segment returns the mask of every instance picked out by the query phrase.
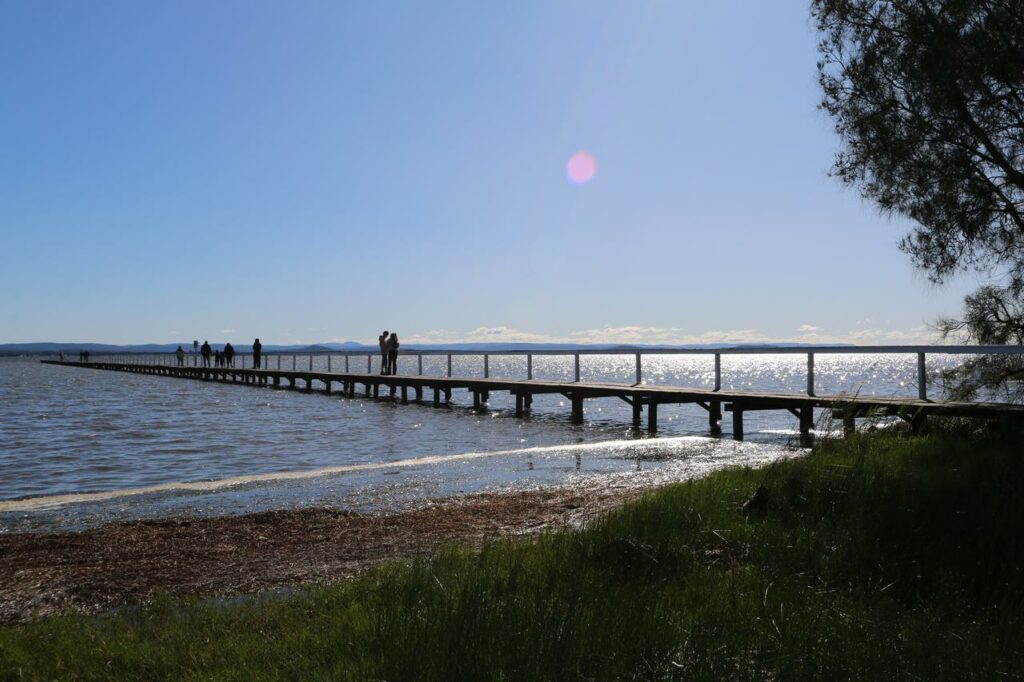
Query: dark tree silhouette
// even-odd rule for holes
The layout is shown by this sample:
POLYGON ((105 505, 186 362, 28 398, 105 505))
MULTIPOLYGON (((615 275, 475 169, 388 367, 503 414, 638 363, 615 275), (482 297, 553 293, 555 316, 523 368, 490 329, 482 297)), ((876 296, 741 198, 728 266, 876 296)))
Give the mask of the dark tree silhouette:
MULTIPOLYGON (((823 91, 822 107, 831 115, 843 145, 836 157, 833 173, 889 213, 907 216, 917 224, 900 246, 933 281, 940 284, 959 271, 974 269, 994 278, 998 285, 984 287, 966 298, 962 317, 938 323, 943 332, 961 331, 981 343, 1022 343, 1024 323, 1024 0, 812 0, 811 11, 821 36, 819 78, 823 91)), ((984 357, 958 376, 960 392, 971 393, 981 385, 1009 387, 1005 379, 1020 375, 1020 361, 984 357)))

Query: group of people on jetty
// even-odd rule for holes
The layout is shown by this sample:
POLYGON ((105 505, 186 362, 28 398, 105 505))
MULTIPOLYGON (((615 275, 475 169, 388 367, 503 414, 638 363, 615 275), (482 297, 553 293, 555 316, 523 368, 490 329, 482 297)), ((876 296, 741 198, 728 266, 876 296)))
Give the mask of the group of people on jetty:
MULTIPOLYGON (((400 344, 397 333, 384 330, 378 339, 381 356, 381 375, 393 375, 397 373, 397 361, 400 344)), ((226 367, 231 368, 235 367, 235 361, 236 351, 230 342, 226 343, 222 350, 214 350, 208 341, 204 341, 199 349, 203 367, 226 367)), ((258 369, 262 367, 262 345, 258 337, 252 343, 253 368, 258 369)), ((186 352, 180 344, 175 351, 178 366, 185 366, 186 352)), ((80 353, 80 360, 88 361, 88 352, 80 353)))
MULTIPOLYGON (((235 360, 236 352, 230 341, 224 345, 223 350, 214 350, 208 341, 204 341, 199 350, 202 358, 203 367, 235 367, 235 360)), ((253 368, 258 369, 262 367, 262 345, 258 337, 252 343, 253 368)), ((175 352, 178 366, 184 366, 186 353, 180 344, 175 352)))
POLYGON ((389 334, 388 330, 384 330, 378 339, 381 356, 381 375, 393 375, 397 373, 397 364, 398 350, 400 345, 397 333, 393 332, 389 334))

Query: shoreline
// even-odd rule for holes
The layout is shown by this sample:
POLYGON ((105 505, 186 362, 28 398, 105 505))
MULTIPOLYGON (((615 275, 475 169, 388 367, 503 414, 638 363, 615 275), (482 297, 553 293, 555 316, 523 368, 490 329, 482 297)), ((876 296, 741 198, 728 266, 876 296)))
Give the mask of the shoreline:
POLYGON ((577 527, 598 515, 655 488, 646 486, 605 488, 559 486, 527 491, 473 494, 429 500, 418 508, 387 513, 363 513, 319 507, 200 518, 172 517, 155 520, 115 522, 88 530, 45 533, 14 533, 0 536, 0 624, 22 623, 60 612, 96 613, 151 599, 161 593, 200 598, 230 597, 304 585, 336 583, 383 562, 419 557, 442 545, 454 543, 475 546, 489 537, 530 534, 554 527, 577 527))

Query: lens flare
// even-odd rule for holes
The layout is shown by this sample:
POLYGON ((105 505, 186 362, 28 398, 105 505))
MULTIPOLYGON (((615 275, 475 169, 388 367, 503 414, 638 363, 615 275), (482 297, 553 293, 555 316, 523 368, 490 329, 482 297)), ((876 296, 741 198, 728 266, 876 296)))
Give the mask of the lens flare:
POLYGON ((594 176, 596 172, 596 160, 590 153, 581 150, 570 157, 566 166, 566 171, 568 179, 573 183, 577 185, 581 185, 590 181, 594 176))

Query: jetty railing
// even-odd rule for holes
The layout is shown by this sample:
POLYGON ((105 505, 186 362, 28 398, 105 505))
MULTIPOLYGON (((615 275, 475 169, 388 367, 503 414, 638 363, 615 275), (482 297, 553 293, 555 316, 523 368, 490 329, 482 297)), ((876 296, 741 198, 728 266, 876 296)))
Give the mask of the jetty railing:
MULTIPOLYGON (((483 378, 490 378, 490 357, 495 356, 511 356, 524 357, 526 361, 526 380, 534 380, 534 357, 572 356, 574 382, 582 382, 581 358, 588 356, 633 356, 635 363, 635 387, 643 384, 643 356, 686 355, 712 356, 714 364, 714 391, 722 389, 722 357, 741 355, 806 355, 806 391, 808 396, 815 396, 815 355, 860 355, 887 354, 916 355, 918 396, 922 400, 928 400, 927 355, 1024 355, 1024 346, 988 345, 889 345, 855 346, 823 345, 818 346, 751 346, 720 348, 620 348, 483 350, 434 348, 421 350, 413 346, 401 349, 401 358, 417 357, 417 375, 424 376, 423 357, 446 356, 446 377, 452 377, 452 357, 470 356, 483 357, 483 378)), ((371 349, 353 350, 267 351, 262 354, 265 367, 269 368, 272 359, 277 369, 306 369, 298 367, 298 357, 308 358, 308 371, 313 371, 314 358, 327 356, 327 372, 338 371, 350 372, 353 358, 366 358, 366 373, 372 373, 373 359, 381 354, 371 349), (332 367, 334 357, 341 363, 336 369, 332 367)), ((173 365, 178 363, 174 353, 103 353, 103 358, 119 362, 158 365, 173 365)), ((243 369, 253 367, 252 352, 237 352, 234 359, 243 369)), ((195 367, 200 364, 199 354, 189 351, 185 362, 195 367)))

